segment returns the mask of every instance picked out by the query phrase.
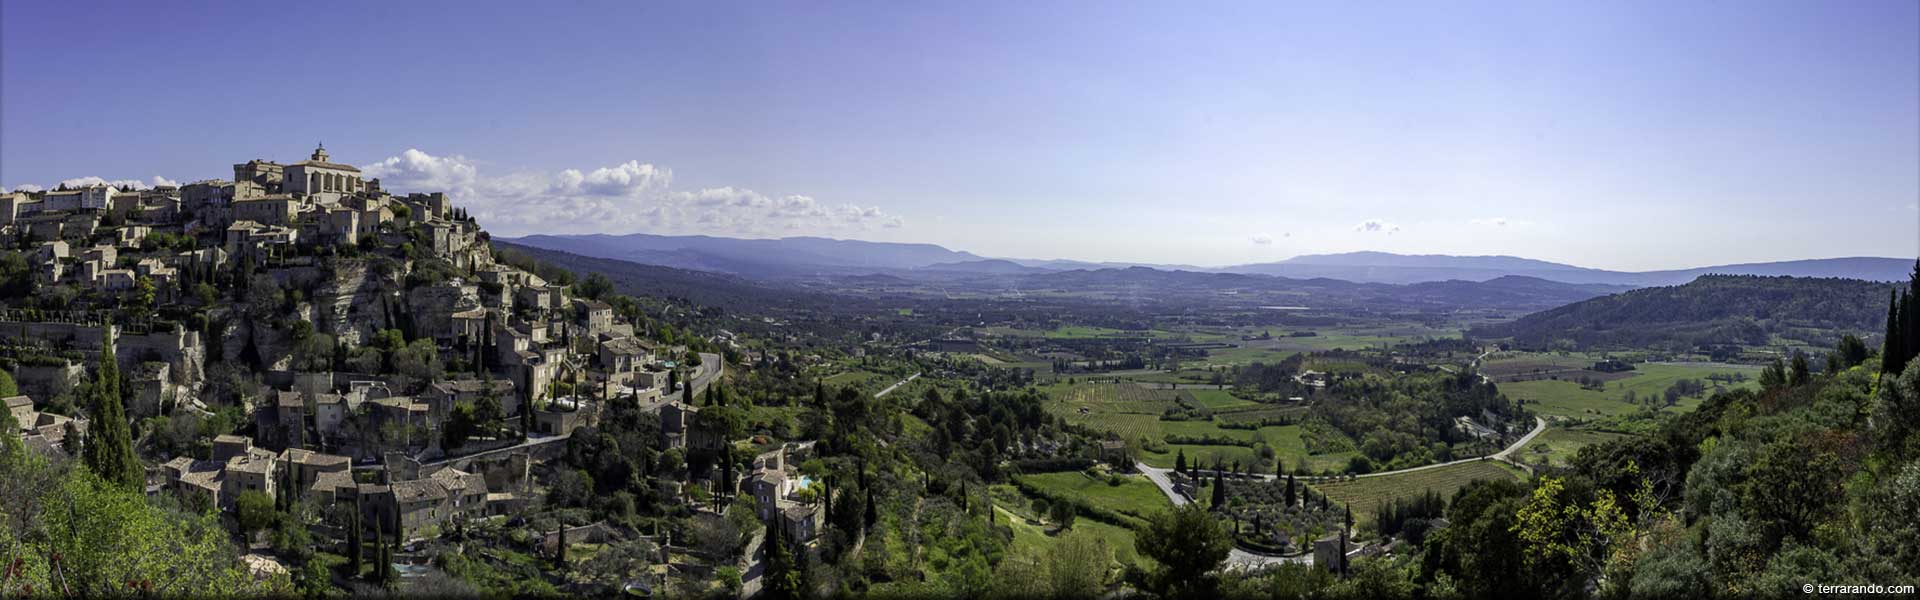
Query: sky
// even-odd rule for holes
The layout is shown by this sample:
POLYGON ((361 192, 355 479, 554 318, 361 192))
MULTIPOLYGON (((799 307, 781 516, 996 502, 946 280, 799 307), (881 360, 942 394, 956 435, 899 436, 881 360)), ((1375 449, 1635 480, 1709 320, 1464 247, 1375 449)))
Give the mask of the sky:
POLYGON ((447 191, 497 235, 633 232, 761 237, 800 235, 937 244, 986 256, 1215 265, 1276 261, 1300 254, 1360 251, 1518 256, 1629 271, 1828 256, 1920 256, 1920 2, 1910 1, 1515 2, 904 2, 192 3, 0 2, 0 190, 100 179, 148 184, 231 177, 231 165, 254 157, 294 163, 323 141, 334 161, 358 165, 393 191, 447 191))

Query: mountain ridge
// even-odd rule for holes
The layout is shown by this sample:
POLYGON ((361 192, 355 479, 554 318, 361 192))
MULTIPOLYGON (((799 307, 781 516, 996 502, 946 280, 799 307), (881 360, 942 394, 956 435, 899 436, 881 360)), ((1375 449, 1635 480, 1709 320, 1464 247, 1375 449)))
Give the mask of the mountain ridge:
POLYGON ((631 234, 538 235, 501 239, 520 245, 668 267, 718 272, 760 279, 887 272, 909 278, 915 273, 972 273, 1014 275, 1077 270, 1144 268, 1166 271, 1249 274, 1304 279, 1326 278, 1359 283, 1412 284, 1460 280, 1484 282, 1508 276, 1529 277, 1568 284, 1642 287, 1680 285, 1709 274, 1810 277, 1836 277, 1889 282, 1907 277, 1911 259, 1860 256, 1740 263, 1648 271, 1619 271, 1593 268, 1510 255, 1401 254, 1376 251, 1300 255, 1279 261, 1212 267, 1190 265, 987 257, 930 243, 882 242, 806 236, 752 239, 702 235, 672 236, 639 233, 631 234))

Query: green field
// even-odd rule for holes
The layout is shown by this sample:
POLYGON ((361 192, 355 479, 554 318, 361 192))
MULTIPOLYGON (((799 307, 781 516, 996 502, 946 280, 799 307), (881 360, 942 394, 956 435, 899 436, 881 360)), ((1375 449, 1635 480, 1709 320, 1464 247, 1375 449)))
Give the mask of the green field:
MULTIPOLYGON (((1166 435, 1207 436, 1266 442, 1291 470, 1304 462, 1311 471, 1337 471, 1345 467, 1353 452, 1309 456, 1301 439, 1299 426, 1268 426, 1257 430, 1223 429, 1214 421, 1161 421, 1160 416, 1174 403, 1175 393, 1190 393, 1203 403, 1211 402, 1256 414, 1294 414, 1302 410, 1296 407, 1262 408, 1255 403, 1233 398, 1220 390, 1150 390, 1135 384, 1057 384, 1046 388, 1053 399, 1047 409, 1070 423, 1112 432, 1137 448, 1165 446, 1163 451, 1140 451, 1139 458, 1149 465, 1165 468, 1174 466, 1179 453, 1184 452, 1190 462, 1209 465, 1215 463, 1253 465, 1260 472, 1271 472, 1275 460, 1260 457, 1251 446, 1163 444, 1166 435)), ((1221 420, 1245 418, 1240 411, 1215 416, 1221 420)))
POLYGON ((827 385, 845 387, 855 387, 863 385, 883 375, 865 371, 852 371, 834 375, 823 379, 827 385))
POLYGON ((1514 454, 1513 459, 1531 464, 1544 464, 1556 466, 1565 466, 1582 447, 1614 440, 1635 437, 1631 435, 1587 430, 1573 430, 1556 427, 1550 427, 1514 454))
MULTIPOLYGON (((1757 387, 1758 367, 1726 364, 1701 365, 1639 364, 1629 376, 1605 382, 1604 391, 1586 389, 1569 380, 1541 380, 1498 383, 1499 389, 1511 398, 1526 400, 1530 410, 1545 416, 1582 417, 1608 416, 1629 413, 1639 410, 1639 406, 1623 402, 1623 396, 1630 390, 1640 397, 1659 396, 1676 381, 1683 378, 1703 379, 1713 373, 1744 373, 1748 379, 1734 387, 1757 387)), ((1688 411, 1702 401, 1701 397, 1682 398, 1676 408, 1688 411)), ((1709 382, 1709 396, 1714 384, 1709 382)))
POLYGON ((1181 390, 1182 393, 1190 394, 1199 403, 1216 412, 1229 411, 1246 408, 1259 407, 1260 403, 1235 397, 1228 390, 1212 389, 1195 389, 1193 390, 1181 390))
POLYGON ((1489 460, 1471 462, 1399 474, 1360 478, 1330 483, 1312 484, 1312 487, 1322 492, 1335 502, 1350 505, 1356 522, 1371 522, 1376 505, 1403 497, 1413 497, 1431 489, 1450 499, 1454 491, 1477 479, 1516 479, 1520 477, 1520 471, 1503 463, 1489 460))
POLYGON ((984 328, 982 332, 990 335, 1008 337, 1038 337, 1058 339, 1073 338, 1119 338, 1142 337, 1167 338, 1176 336, 1174 332, 1159 330, 1125 330, 1101 327, 1067 325, 1052 330, 1022 329, 1001 326, 984 328))
POLYGON ((1060 497, 1076 498, 1093 506, 1144 519, 1157 512, 1170 507, 1171 503, 1162 491, 1142 475, 1121 476, 1125 483, 1116 487, 1103 478, 1095 478, 1083 472, 1074 471, 1023 475, 1016 476, 1020 481, 1060 497))
MULTIPOLYGON (((1000 522, 1007 524, 1013 533, 1012 549, 1016 551, 1031 548, 1042 556, 1046 555, 1059 538, 1053 531, 1053 525, 1031 511, 1032 498, 1020 493, 1013 485, 995 485, 990 491, 1000 522)), ((1114 563, 1122 567, 1136 565, 1150 569, 1156 566, 1153 560, 1139 555, 1135 546, 1136 533, 1131 529, 1085 518, 1076 518, 1072 530, 1094 533, 1105 540, 1113 555, 1114 563)))

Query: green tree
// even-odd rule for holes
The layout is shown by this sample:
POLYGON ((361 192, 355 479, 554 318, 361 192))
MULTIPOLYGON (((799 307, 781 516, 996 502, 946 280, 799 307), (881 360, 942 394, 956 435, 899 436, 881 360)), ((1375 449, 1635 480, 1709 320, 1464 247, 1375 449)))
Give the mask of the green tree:
POLYGON ((1838 357, 1839 365, 1842 369, 1850 368, 1864 363, 1870 354, 1870 350, 1862 339, 1852 334, 1845 334, 1836 345, 1834 354, 1838 357))
POLYGON ((599 273, 591 273, 574 285, 574 292, 581 297, 598 300, 612 291, 614 285, 606 276, 599 273))
POLYGON ((1906 347, 1908 324, 1904 319, 1909 312, 1903 309, 1910 305, 1910 300, 1896 289, 1891 292, 1882 351, 1882 372, 1896 374, 1903 371, 1908 351, 1906 347))
POLYGON ((1789 384, 1793 386, 1799 386, 1807 384, 1811 379, 1810 367, 1807 358, 1803 353, 1796 351, 1793 355, 1790 369, 1789 384))
POLYGON ((802 597, 805 588, 804 575, 800 570, 782 528, 769 521, 763 542, 765 550, 765 559, 763 592, 770 600, 789 600, 802 597))
POLYGON ((1784 362, 1776 357, 1771 363, 1764 368, 1759 378, 1760 385, 1765 389, 1771 389, 1785 386, 1788 382, 1787 370, 1784 362))
POLYGON ((198 596, 272 595, 285 580, 256 583, 236 559, 238 554, 214 514, 192 514, 163 509, 150 504, 143 491, 103 479, 89 469, 59 469, 46 461, 28 459, 0 465, 0 479, 9 494, 7 509, 0 512, 14 522, 0 534, 0 548, 5 548, 11 565, 8 577, 0 578, 0 589, 10 596, 31 589, 31 595, 114 596, 130 594, 198 596))
POLYGON ((1048 517, 1063 530, 1072 528, 1078 512, 1077 507, 1071 502, 1063 501, 1052 504, 1049 508, 1048 517))
POLYGON ((136 281, 136 285, 127 302, 128 314, 136 321, 145 321, 153 311, 156 295, 156 286, 150 278, 142 276, 136 281))
POLYGON ((451 411, 443 432, 443 442, 446 448, 450 449, 462 447, 476 431, 479 426, 472 403, 462 402, 455 405, 451 411))
POLYGON ((104 479, 131 488, 143 488, 145 481, 144 470, 132 447, 132 438, 129 421, 125 411, 113 343, 113 327, 103 327, 102 349, 92 388, 89 435, 84 450, 85 463, 104 479))
POLYGON ((1098 597, 1104 590, 1112 552, 1103 538, 1092 532, 1081 530, 1068 533, 1060 537, 1048 554, 1046 564, 1052 597, 1071 599, 1089 599, 1098 597))
POLYGON ((1160 563, 1160 569, 1155 582, 1162 592, 1176 597, 1208 597, 1213 589, 1207 575, 1225 560, 1231 551, 1232 543, 1222 525, 1205 509, 1193 503, 1152 515, 1136 539, 1136 551, 1160 563))
POLYGON ((235 501, 236 519, 243 530, 250 534, 265 530, 272 525, 275 512, 273 498, 262 492, 251 490, 241 492, 235 501))
POLYGON ((356 498, 350 518, 347 553, 349 577, 358 577, 363 571, 363 557, 364 549, 363 526, 360 501, 356 498))

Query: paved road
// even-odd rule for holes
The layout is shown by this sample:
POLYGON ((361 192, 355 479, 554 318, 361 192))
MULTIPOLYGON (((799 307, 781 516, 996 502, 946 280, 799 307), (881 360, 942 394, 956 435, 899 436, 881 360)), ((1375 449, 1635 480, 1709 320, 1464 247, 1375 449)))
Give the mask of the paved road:
MULTIPOLYGON (((1546 422, 1536 416, 1536 426, 1527 434, 1508 447, 1488 457, 1478 457, 1397 470, 1356 476, 1364 478, 1406 473, 1488 459, 1508 461, 1507 457, 1545 430, 1546 422)), ((1230 570, 1237 569, 1256 569, 1268 565, 1290 562, 1312 564, 1311 553, 1295 557, 1286 557, 1257 554, 1235 548, 1230 553, 1226 568, 1230 570)), ((1135 466, 1166 495, 1175 506, 1182 506, 1190 503, 1188 498, 1176 492, 1168 475, 1172 470, 1153 467, 1141 462, 1136 462, 1135 466)), ((1257 475, 1260 479, 1271 480, 1274 475, 1257 475)))
POLYGON ((720 354, 706 353, 700 353, 701 360, 700 373, 696 375, 687 387, 689 401, 693 397, 705 391, 712 381, 724 372, 725 368, 724 358, 720 354))
POLYGON ((883 397, 898 388, 920 377, 921 373, 916 373, 890 386, 875 394, 875 398, 883 397))

